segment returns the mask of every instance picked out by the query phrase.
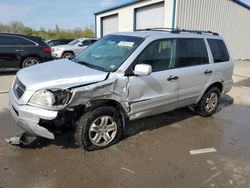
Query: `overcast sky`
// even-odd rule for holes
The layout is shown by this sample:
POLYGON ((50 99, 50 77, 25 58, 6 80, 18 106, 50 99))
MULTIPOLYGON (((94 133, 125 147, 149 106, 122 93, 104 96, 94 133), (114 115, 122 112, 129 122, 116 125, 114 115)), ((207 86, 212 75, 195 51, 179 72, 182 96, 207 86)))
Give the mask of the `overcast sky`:
MULTIPOLYGON (((0 0, 0 22, 4 23, 8 23, 12 21, 20 21, 27 25, 38 29, 42 27, 47 28, 45 29, 51 28, 49 29, 55 28, 56 23, 60 27, 65 29, 69 28, 89 26, 94 25, 94 17, 93 13, 97 11, 101 10, 117 5, 132 1, 130 0, 0 0)), ((241 0, 247 3, 250 5, 250 0, 241 0)))

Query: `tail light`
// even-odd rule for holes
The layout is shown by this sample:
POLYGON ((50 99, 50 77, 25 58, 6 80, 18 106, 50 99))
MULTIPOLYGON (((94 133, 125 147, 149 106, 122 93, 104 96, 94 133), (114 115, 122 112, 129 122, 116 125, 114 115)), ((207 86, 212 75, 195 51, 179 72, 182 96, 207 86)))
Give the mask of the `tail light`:
POLYGON ((42 49, 47 53, 51 53, 51 48, 47 47, 42 49))

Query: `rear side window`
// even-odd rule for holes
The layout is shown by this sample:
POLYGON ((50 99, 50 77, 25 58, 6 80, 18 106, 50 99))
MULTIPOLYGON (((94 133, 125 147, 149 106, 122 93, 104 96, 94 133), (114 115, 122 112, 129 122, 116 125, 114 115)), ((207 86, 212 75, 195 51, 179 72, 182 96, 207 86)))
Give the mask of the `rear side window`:
POLYGON ((216 39, 208 39, 208 42, 213 56, 214 62, 215 63, 223 62, 228 61, 229 61, 229 55, 226 47, 224 42, 222 40, 216 39))
POLYGON ((32 42, 23 38, 17 38, 19 45, 31 46, 36 44, 32 42))
POLYGON ((154 72, 166 70, 171 69, 175 67, 175 63, 176 43, 176 39, 167 39, 165 40, 161 40, 155 41, 150 44, 146 48, 140 55, 138 58, 138 60, 137 64, 147 64, 152 66, 152 71, 154 72))
POLYGON ((207 64, 209 63, 208 55, 204 39, 200 39, 184 38, 180 38, 178 43, 177 50, 178 51, 177 56, 177 67, 184 67, 200 65, 207 64))
POLYGON ((8 36, 0 36, 0 46, 9 46, 18 45, 18 41, 17 41, 16 37, 8 36))

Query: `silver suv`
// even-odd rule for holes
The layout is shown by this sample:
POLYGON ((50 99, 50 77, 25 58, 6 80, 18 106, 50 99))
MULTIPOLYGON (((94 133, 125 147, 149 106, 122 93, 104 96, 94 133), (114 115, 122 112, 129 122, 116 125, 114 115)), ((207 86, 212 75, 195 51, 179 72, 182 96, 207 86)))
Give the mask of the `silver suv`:
POLYGON ((93 38, 78 38, 80 39, 76 39, 65 45, 61 45, 55 46, 51 48, 52 50, 52 54, 53 58, 57 59, 62 58, 68 58, 73 57, 73 56, 78 54, 89 46, 97 41, 97 39, 93 38))
POLYGON ((76 143, 87 150, 94 150, 109 146, 117 142, 120 138, 126 125, 129 121, 191 105, 199 115, 206 117, 216 112, 221 95, 229 91, 233 83, 232 77, 233 65, 222 37, 215 33, 196 31, 175 30, 171 32, 151 30, 125 33, 118 33, 106 36, 73 58, 53 61, 20 70, 17 74, 10 92, 10 111, 20 127, 30 134, 50 139, 54 139, 53 129, 70 125, 74 128, 76 143))

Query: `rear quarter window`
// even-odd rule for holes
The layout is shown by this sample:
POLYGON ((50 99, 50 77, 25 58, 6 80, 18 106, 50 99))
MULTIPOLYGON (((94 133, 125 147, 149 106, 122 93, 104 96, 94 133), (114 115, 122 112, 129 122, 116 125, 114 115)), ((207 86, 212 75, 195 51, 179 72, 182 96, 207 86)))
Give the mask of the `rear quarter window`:
POLYGON ((225 42, 224 44, 223 40, 217 39, 208 39, 208 42, 213 56, 214 62, 215 63, 217 63, 229 61, 229 54, 226 47, 225 42))

